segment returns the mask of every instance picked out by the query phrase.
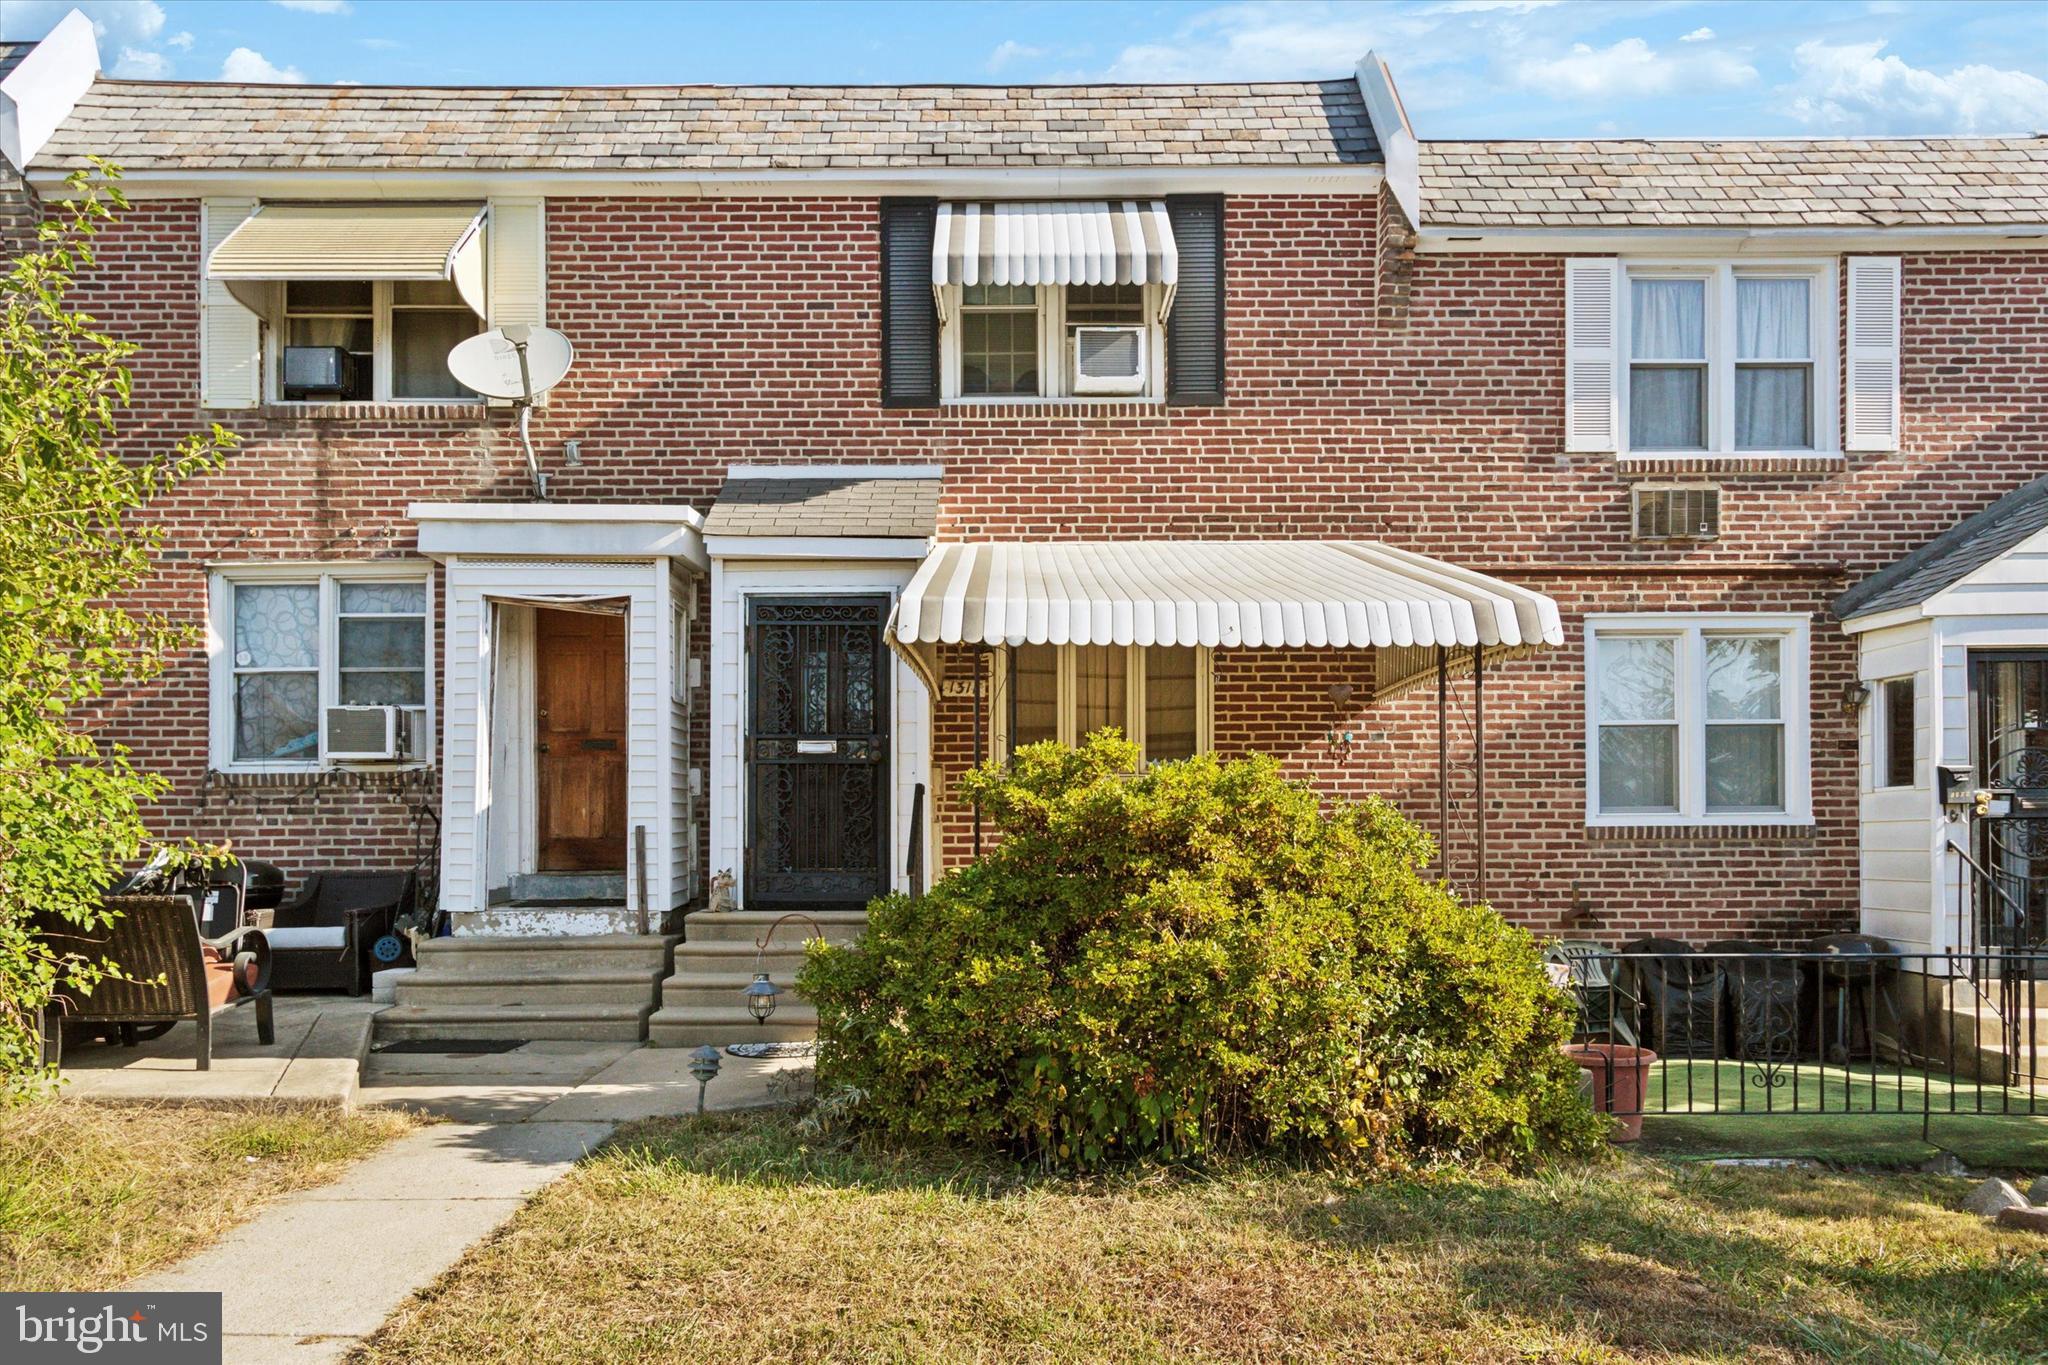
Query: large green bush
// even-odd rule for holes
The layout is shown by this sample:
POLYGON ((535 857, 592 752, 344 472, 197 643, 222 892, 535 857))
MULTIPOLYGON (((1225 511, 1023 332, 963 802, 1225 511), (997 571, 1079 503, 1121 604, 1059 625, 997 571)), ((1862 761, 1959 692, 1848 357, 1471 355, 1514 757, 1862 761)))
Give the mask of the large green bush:
POLYGON ((1324 809, 1313 789, 1283 779, 1274 760, 1196 758, 1132 774, 1135 747, 1107 731, 1077 750, 1047 743, 1021 748, 1009 769, 984 768, 963 779, 965 794, 1001 834, 981 861, 945 876, 924 897, 877 900, 857 949, 814 945, 798 985, 819 1010, 819 1086, 857 1095, 861 1121, 889 1135, 1001 1145, 1063 1164, 1092 1165, 1121 1154, 1270 1150, 1324 1152, 1346 1161, 1404 1163, 1447 1157, 1511 1160, 1542 1150, 1586 1150, 1600 1131, 1576 1094, 1577 1069, 1558 1049, 1572 1025, 1569 1001, 1546 982, 1532 938, 1485 907, 1466 903, 1420 873, 1432 850, 1427 834, 1379 800, 1324 809))

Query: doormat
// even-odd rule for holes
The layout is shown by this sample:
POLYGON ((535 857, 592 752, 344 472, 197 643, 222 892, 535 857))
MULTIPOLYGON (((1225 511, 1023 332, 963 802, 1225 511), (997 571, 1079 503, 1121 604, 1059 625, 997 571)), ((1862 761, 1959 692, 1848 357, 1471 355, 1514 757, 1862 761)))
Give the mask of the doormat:
POLYGON ((374 1050, 378 1055, 401 1054, 470 1054, 481 1055, 505 1053, 524 1046, 528 1040, 508 1039, 465 1039, 425 1040, 396 1041, 377 1046, 374 1050))

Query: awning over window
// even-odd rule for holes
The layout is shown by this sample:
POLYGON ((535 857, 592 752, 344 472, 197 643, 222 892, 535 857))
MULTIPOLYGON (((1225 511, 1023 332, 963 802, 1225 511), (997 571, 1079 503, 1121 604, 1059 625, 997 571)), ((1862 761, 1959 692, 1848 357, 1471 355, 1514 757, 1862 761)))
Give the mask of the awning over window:
POLYGON ((207 276, 224 281, 239 300, 261 313, 262 292, 254 286, 280 281, 335 280, 452 281, 465 302, 480 316, 485 315, 483 205, 474 202, 390 204, 263 204, 214 249, 207 263, 207 276))
POLYGON ((978 285, 1177 284, 1178 258, 1164 200, 1116 200, 1112 201, 940 203, 933 252, 933 285, 978 285))
POLYGON ((1503 654, 1564 642, 1560 613, 1553 599, 1473 571, 1371 541, 1160 542, 947 544, 934 549, 905 589, 890 628, 890 645, 929 659, 931 647, 944 643, 999 645, 1028 643, 1375 648, 1386 652, 1378 692, 1383 695, 1434 674, 1436 645, 1503 654))

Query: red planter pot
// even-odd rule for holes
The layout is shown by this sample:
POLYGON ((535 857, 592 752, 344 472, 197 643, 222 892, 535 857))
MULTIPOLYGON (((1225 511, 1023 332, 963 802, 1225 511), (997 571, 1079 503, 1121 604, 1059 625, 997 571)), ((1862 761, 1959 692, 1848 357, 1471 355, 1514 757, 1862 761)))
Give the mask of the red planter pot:
POLYGON ((1619 1123, 1610 1140, 1617 1143, 1635 1141, 1641 1136, 1643 1100, 1646 1092, 1648 1067, 1658 1059, 1654 1052, 1646 1048, 1617 1044, 1567 1044, 1565 1053, 1590 1074, 1592 1085, 1591 1098, 1595 1111, 1615 1113, 1619 1123))

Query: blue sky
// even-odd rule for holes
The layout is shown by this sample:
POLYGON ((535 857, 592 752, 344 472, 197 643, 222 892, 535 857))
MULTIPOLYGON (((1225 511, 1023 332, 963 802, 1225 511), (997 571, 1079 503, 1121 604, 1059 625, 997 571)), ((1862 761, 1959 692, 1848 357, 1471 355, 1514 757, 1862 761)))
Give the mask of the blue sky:
MULTIPOLYGON (((116 74, 168 78, 446 84, 829 83, 1239 80, 1342 76, 1368 47, 1387 55, 1423 137, 2048 131, 2048 1, 1711 3, 1704 0, 1417 0, 1232 3, 1097 0, 1093 3, 550 3, 509 0, 76 0, 100 28, 104 64, 116 74)), ((65 0, 0 0, 0 36, 37 37, 72 5, 65 0)))

